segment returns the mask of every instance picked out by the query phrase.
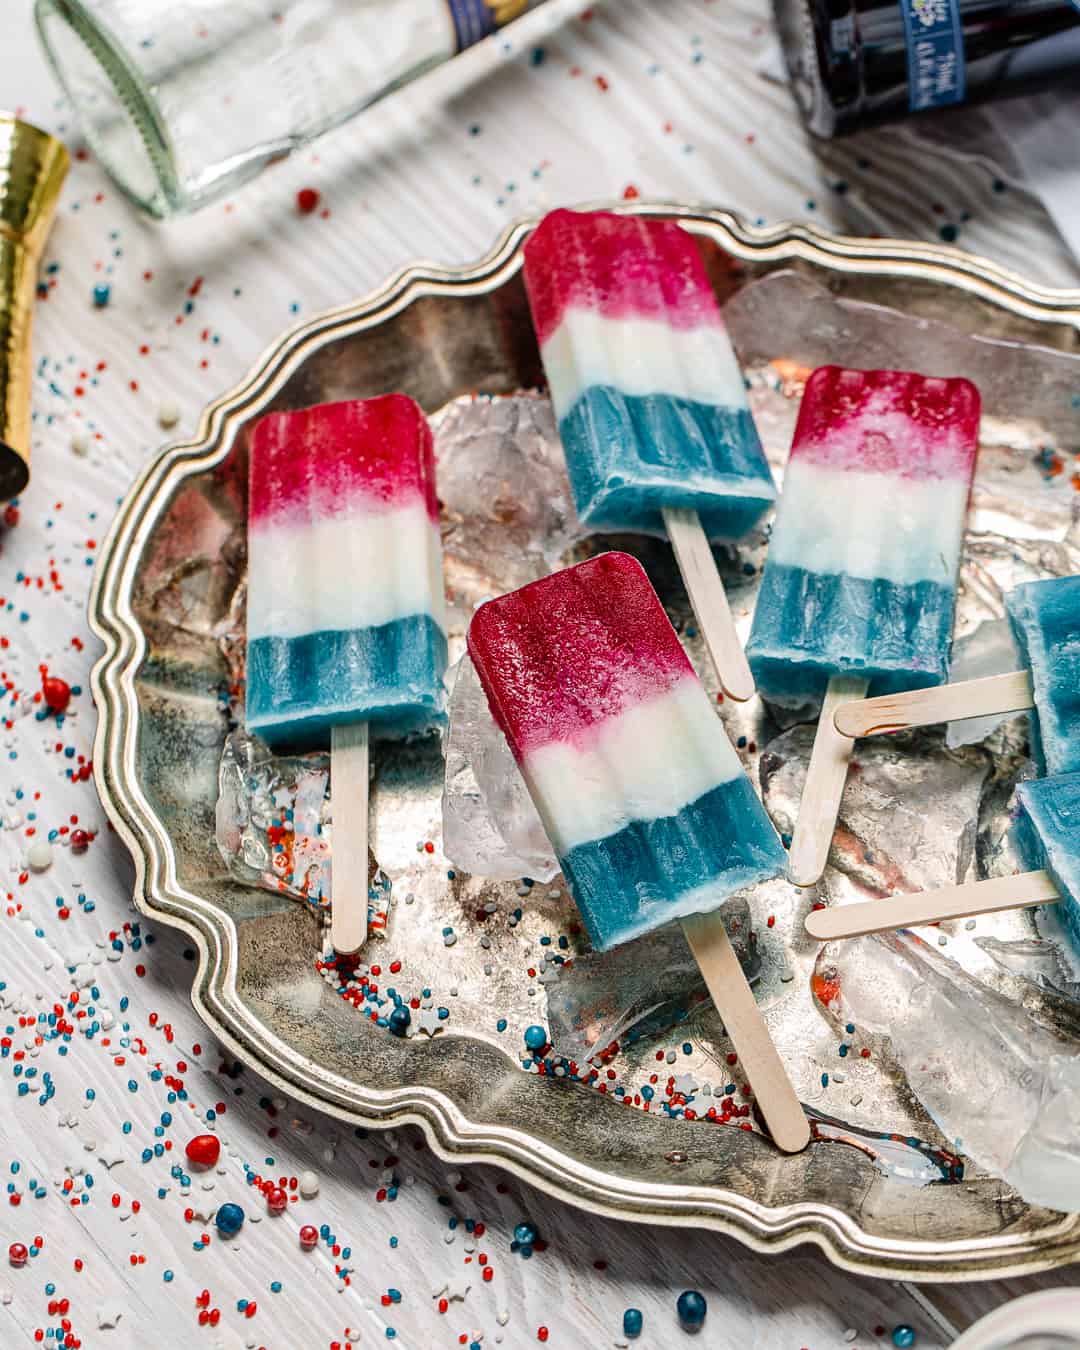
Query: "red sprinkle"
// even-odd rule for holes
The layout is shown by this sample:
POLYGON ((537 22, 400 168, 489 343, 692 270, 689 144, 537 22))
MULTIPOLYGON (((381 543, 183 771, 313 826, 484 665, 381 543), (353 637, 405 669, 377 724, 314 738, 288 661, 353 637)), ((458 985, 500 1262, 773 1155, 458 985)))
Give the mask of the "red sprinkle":
POLYGON ((25 1265, 28 1259, 28 1250, 25 1244, 18 1242, 14 1242, 9 1247, 8 1253, 10 1264, 14 1267, 21 1267, 25 1265))
POLYGON ((279 1186, 272 1186, 266 1192, 267 1209, 272 1213, 282 1213, 288 1206, 288 1196, 286 1191, 279 1186))
POLYGON ((215 1135, 206 1134, 195 1137, 188 1142, 185 1149, 186 1156, 191 1163, 201 1166, 211 1167, 216 1164, 220 1156, 221 1147, 220 1141, 215 1135))
POLYGON ((318 191, 309 187, 297 191, 296 202, 298 211, 302 214, 311 214, 318 207, 320 200, 320 195, 318 191))
POLYGON ((48 676, 43 681, 42 691, 47 704, 53 712, 60 713, 64 711, 70 702, 71 690, 67 682, 55 676, 48 676))
POLYGON ((303 1225, 299 1232, 299 1242, 302 1249, 307 1250, 311 1250, 317 1246, 319 1238, 318 1231, 313 1225, 303 1225))

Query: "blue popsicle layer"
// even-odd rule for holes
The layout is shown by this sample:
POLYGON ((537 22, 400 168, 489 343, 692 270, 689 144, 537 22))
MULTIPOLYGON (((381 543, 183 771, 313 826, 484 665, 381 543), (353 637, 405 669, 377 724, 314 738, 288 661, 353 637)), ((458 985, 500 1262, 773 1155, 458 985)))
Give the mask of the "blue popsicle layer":
POLYGON ((331 725, 367 720, 376 732, 381 729, 398 735, 442 722, 444 697, 441 675, 447 664, 447 645, 444 633, 429 615, 415 615, 376 627, 346 631, 314 633, 298 637, 261 637, 249 642, 247 657, 247 725, 272 743, 295 742, 308 748, 328 743, 331 725), (364 706, 357 708, 356 690, 364 690, 364 706))
POLYGON ((708 537, 718 540, 735 540, 744 536, 775 501, 775 490, 754 423, 748 410, 718 406, 662 394, 628 397, 613 387, 595 385, 586 390, 559 424, 577 510, 582 522, 594 530, 626 531, 666 535, 661 513, 662 506, 696 509, 708 537))
POLYGON ((1080 771, 1080 575, 1022 584, 1005 598, 1011 626, 1025 663, 1032 672, 1036 707, 1030 718, 1032 754, 1044 774, 1062 774, 1080 771))
POLYGON ((870 692, 879 694, 937 685, 947 679, 946 653, 952 628, 954 589, 929 580, 903 586, 889 581, 810 572, 800 568, 770 563, 764 573, 747 654, 759 690, 775 702, 799 705, 821 700, 832 674, 864 675, 870 682, 870 692))
POLYGON ((1080 772, 1021 783, 1019 790, 1021 812, 1016 824, 1015 841, 1024 866, 1029 870, 1046 869, 1062 894, 1058 909, 1076 947, 1080 953, 1080 772))
POLYGON ((742 775, 716 787, 668 818, 634 822, 604 839, 576 846, 559 859, 595 949, 604 950, 686 915, 716 909, 728 895, 785 872, 786 852, 764 816, 749 780, 742 775))

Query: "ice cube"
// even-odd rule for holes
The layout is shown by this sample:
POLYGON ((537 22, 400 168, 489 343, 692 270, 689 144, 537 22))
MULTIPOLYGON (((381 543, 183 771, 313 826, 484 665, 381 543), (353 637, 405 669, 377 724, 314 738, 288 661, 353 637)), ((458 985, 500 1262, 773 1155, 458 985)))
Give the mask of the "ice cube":
MULTIPOLYGON (((1018 651, 1007 619, 985 620, 971 633, 957 640, 953 648, 950 676, 950 683, 1012 672, 1023 668, 1024 663, 1018 651)), ((948 723, 946 745, 951 748, 980 743, 999 726, 1018 714, 1009 712, 948 723)))
POLYGON ((888 1039, 889 1049, 914 1092, 952 1147, 1015 1187, 1028 1203, 1056 1210, 1080 1211, 1080 1140, 1075 1127, 1080 1115, 1080 1054, 1019 1005, 979 981, 912 934, 902 933, 835 944, 822 950, 814 983, 820 1006, 839 1031, 853 1023, 861 1037, 871 1033, 888 1039))
MULTIPOLYGON (((966 880, 973 865, 981 797, 993 764, 988 753, 976 747, 948 751, 939 730, 930 729, 889 737, 868 738, 857 741, 843 797, 824 883, 833 902, 918 891, 966 880)), ((815 727, 801 724, 776 737, 762 754, 760 768, 765 805, 778 829, 791 833, 798 814, 815 727)))
POLYGON ((440 496, 444 519, 443 538, 448 591, 460 619, 467 622, 475 605, 488 598, 523 585, 556 570, 568 549, 586 535, 574 511, 562 448, 550 400, 544 395, 524 393, 506 397, 468 396, 454 400, 432 419, 440 496))
MULTIPOLYGON (((782 354, 788 363, 812 368, 826 364, 872 369, 910 370, 939 377, 968 377, 979 389, 985 414, 991 411, 995 422, 1030 423, 1036 449, 1049 432, 1065 450, 1080 444, 1080 412, 1074 396, 1080 384, 1080 356, 1048 348, 966 333, 950 324, 946 304, 939 304, 941 317, 926 317, 876 304, 843 299, 801 273, 782 269, 744 286, 724 307, 724 317, 743 367, 770 361, 782 354), (1038 423, 1032 422, 1032 390, 1039 390, 1038 423)), ((992 430, 984 419, 984 432, 992 430)), ((898 305, 906 298, 897 294, 898 305)))
MULTIPOLYGON (((581 1063, 616 1042, 628 1045, 647 1036, 658 1035, 687 1020, 697 1006, 709 998, 697 964, 678 925, 669 925, 647 936, 603 953, 587 951, 562 967, 557 981, 547 987, 548 1021, 552 1045, 559 1054, 581 1063)), ((757 980, 762 965, 747 898, 734 895, 719 911, 748 980, 757 980)))
POLYGON ((466 653, 449 677, 453 682, 449 708, 450 720, 446 748, 446 771, 443 801, 443 850, 456 867, 476 875, 505 879, 525 877, 547 882, 560 870, 530 795, 504 737, 493 720, 472 661, 466 653))

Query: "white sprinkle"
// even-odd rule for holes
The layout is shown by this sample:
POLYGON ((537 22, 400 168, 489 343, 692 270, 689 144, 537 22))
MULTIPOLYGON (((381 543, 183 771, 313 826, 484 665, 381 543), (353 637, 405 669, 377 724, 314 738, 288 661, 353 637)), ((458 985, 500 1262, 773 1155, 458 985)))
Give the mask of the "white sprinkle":
POLYGON ((318 1175, 314 1172, 309 1170, 302 1173, 298 1183, 301 1196, 306 1199, 314 1198, 319 1193, 320 1183, 318 1175))
POLYGON ((976 925, 976 920, 973 918, 967 920, 964 926, 966 931, 971 931, 975 929, 976 925))
POLYGON ((32 871, 39 872, 46 870, 53 863, 53 851, 49 842, 45 839, 38 839, 33 842, 27 852, 27 863, 32 871))
POLYGON ((160 406, 157 415, 159 426, 163 429, 168 430, 176 426, 180 420, 181 412, 179 408, 175 403, 167 401, 160 406))
POLYGON ((82 457, 86 455, 89 449, 89 440, 85 433, 80 431, 74 433, 71 438, 70 445, 72 452, 76 455, 82 457))
POLYGON ((99 1329, 114 1329, 120 1321, 124 1313, 123 1305, 116 1302, 97 1308, 96 1315, 97 1324, 99 1329))
POLYGON ((844 1331, 843 1336, 844 1341, 848 1343, 852 1342, 857 1338, 858 1334, 857 1330, 854 1328, 849 1328, 844 1331))

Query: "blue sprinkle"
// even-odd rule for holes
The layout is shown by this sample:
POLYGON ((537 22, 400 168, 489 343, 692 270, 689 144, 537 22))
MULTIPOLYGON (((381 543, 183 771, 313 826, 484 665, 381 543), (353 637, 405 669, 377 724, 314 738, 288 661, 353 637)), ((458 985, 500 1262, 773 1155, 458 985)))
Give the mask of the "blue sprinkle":
POLYGON ((93 303, 96 308, 104 308, 109 304, 111 292, 110 286, 104 283, 100 283, 94 286, 92 294, 93 303))
POLYGON ((548 1039, 545 1028, 537 1024, 527 1027, 524 1033, 524 1043, 530 1051, 537 1052, 541 1050, 547 1045, 548 1039))
POLYGON ((707 1311, 707 1303, 703 1295, 699 1291, 689 1290, 683 1292, 677 1299, 676 1309, 680 1323, 687 1329, 697 1329, 703 1324, 707 1311))
POLYGON ((226 1236, 231 1236, 237 1233, 243 1225, 245 1218, 244 1210, 238 1205, 230 1202, 219 1207, 215 1216, 215 1223, 220 1233, 226 1236))
POLYGON ((627 1308, 623 1315, 623 1331, 625 1336, 632 1339, 640 1336, 643 1326, 643 1314, 638 1308, 627 1308))
POLYGON ((895 1327, 892 1333, 893 1344, 900 1350, 909 1350, 916 1342, 916 1332, 911 1326, 902 1324, 895 1327))
POLYGON ((280 1280, 275 1280, 270 1283, 270 1291, 276 1294, 280 1292, 282 1288, 282 1284, 280 1280))
POLYGON ((163 1273, 163 1281, 170 1284, 174 1278, 174 1272, 170 1269, 166 1269, 163 1273))

